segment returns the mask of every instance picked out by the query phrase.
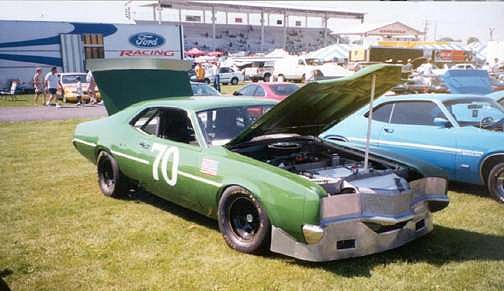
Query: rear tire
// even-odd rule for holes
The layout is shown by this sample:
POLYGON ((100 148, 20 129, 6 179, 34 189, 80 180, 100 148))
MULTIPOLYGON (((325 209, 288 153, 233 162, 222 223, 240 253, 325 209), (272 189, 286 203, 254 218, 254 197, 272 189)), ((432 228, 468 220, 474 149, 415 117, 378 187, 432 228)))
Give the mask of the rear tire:
POLYGON ((489 173, 487 179, 487 184, 489 192, 492 196, 496 200, 501 203, 504 203, 504 163, 499 163, 494 166, 493 167, 489 173))
POLYGON ((237 85, 239 81, 238 78, 234 77, 231 79, 231 84, 233 85, 237 85))
POLYGON ((108 197, 114 197, 116 198, 122 196, 128 189, 128 180, 120 171, 117 163, 113 156, 103 150, 99 155, 97 159, 97 167, 98 181, 100 189, 103 194, 108 197))
POLYGON ((218 225, 225 241, 230 247, 241 252, 248 253, 258 253, 265 250, 269 245, 271 229, 271 225, 264 208, 263 208, 258 200, 247 190, 238 186, 233 186, 226 189, 222 195, 218 207, 218 225))

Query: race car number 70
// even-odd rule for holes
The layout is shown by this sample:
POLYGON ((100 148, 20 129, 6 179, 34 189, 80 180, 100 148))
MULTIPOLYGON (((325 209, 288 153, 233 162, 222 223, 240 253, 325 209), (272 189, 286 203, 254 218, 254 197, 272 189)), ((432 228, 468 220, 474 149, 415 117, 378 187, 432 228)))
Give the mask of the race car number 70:
POLYGON ((153 152, 158 151, 152 167, 152 175, 154 180, 159 181, 159 171, 161 171, 162 176, 166 183, 171 186, 175 186, 177 181, 179 160, 179 149, 173 146, 169 147, 166 145, 154 143, 152 147, 153 152), (168 162, 171 158, 172 164, 170 174, 168 177, 168 162))

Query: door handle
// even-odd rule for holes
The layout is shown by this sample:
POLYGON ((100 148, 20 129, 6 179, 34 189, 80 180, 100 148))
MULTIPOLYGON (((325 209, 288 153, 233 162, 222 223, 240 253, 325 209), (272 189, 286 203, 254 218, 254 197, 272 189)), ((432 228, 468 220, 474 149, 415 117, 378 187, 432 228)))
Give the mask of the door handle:
POLYGON ((392 129, 388 128, 384 128, 384 131, 387 133, 392 133, 395 131, 392 129))
POLYGON ((139 144, 142 148, 146 149, 150 148, 150 145, 146 143, 142 142, 139 143, 139 144))

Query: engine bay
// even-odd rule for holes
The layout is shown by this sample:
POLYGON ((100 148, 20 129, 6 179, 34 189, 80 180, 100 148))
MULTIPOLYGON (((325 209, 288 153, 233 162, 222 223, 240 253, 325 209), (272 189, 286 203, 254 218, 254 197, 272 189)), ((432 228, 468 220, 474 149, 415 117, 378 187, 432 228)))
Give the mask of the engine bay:
POLYGON ((387 175, 394 173, 401 176, 401 170, 389 165, 372 160, 370 160, 367 171, 364 170, 364 160, 362 156, 350 150, 344 150, 312 137, 298 137, 294 138, 278 140, 264 140, 240 147, 232 150, 239 153, 299 175, 322 186, 326 191, 330 195, 355 192, 355 187, 350 186, 352 181, 387 175))

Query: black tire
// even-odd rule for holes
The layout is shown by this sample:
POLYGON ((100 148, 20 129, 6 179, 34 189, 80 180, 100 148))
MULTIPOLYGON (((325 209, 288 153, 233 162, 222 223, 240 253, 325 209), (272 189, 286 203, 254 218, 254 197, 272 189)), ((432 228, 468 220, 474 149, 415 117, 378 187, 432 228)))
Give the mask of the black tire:
POLYGON ((239 81, 238 78, 234 77, 231 79, 231 84, 233 85, 237 85, 239 81))
POLYGON ((126 177, 120 172, 118 165, 116 161, 108 152, 102 151, 99 155, 97 159, 97 167, 98 181, 100 189, 105 196, 117 198, 126 193, 128 189, 128 181, 126 177))
POLYGON ((504 163, 499 163, 494 166, 493 167, 489 173, 487 179, 487 184, 489 192, 492 196, 496 200, 501 203, 504 203, 504 163))
POLYGON ((263 80, 265 82, 269 82, 271 78, 271 74, 265 74, 263 80))
POLYGON ((225 241, 232 248, 241 252, 248 253, 259 253, 269 248, 271 226, 265 210, 257 199, 250 192, 243 188, 238 186, 233 186, 226 189, 222 195, 218 207, 218 225, 225 241))

